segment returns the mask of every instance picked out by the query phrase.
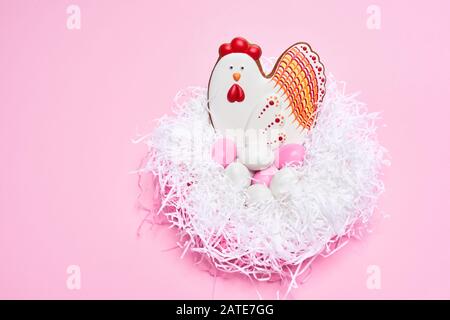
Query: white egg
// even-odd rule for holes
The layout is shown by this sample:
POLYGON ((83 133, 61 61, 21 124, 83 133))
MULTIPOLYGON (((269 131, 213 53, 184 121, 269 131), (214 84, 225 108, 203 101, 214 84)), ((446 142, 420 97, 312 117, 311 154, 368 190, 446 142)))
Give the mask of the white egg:
POLYGON ((240 189, 246 188, 246 187, 250 186, 251 182, 251 173, 246 166, 239 162, 233 162, 227 166, 224 172, 227 177, 232 181, 233 185, 240 189))
POLYGON ((273 199, 273 196, 269 188, 263 184, 255 184, 250 186, 247 190, 248 198, 248 203, 253 203, 268 200, 273 199))
POLYGON ((272 149, 268 146, 267 141, 264 137, 258 136, 254 136, 254 138, 247 137, 246 142, 244 146, 238 149, 238 155, 239 161, 243 163, 248 169, 256 171, 265 169, 272 165, 275 159, 275 155, 272 149))
POLYGON ((288 194, 293 187, 298 181, 298 178, 296 174, 294 168, 286 167, 276 172, 271 181, 270 185, 270 189, 274 197, 278 198, 288 194))

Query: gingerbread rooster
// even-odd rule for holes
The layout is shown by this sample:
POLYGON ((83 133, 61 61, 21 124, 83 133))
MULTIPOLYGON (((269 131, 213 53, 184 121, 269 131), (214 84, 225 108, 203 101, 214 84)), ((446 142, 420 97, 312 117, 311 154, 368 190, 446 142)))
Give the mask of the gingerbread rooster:
POLYGON ((238 36, 229 43, 222 44, 219 49, 219 58, 212 72, 208 90, 208 98, 211 120, 214 127, 221 132, 232 129, 245 131, 250 129, 259 130, 266 138, 266 143, 274 149, 284 143, 301 143, 306 131, 314 125, 318 104, 322 101, 325 91, 325 79, 324 67, 320 61, 318 55, 305 43, 297 43, 288 48, 278 59, 273 69, 269 74, 265 74, 260 63, 260 59, 262 52, 260 47, 238 36))

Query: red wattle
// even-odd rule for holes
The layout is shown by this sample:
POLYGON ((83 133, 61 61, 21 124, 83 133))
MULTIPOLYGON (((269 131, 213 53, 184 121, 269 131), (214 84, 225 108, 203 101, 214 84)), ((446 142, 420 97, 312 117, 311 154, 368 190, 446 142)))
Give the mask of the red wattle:
POLYGON ((232 103, 237 102, 241 102, 245 99, 245 95, 243 89, 237 84, 233 84, 229 90, 227 94, 227 97, 228 101, 232 103))

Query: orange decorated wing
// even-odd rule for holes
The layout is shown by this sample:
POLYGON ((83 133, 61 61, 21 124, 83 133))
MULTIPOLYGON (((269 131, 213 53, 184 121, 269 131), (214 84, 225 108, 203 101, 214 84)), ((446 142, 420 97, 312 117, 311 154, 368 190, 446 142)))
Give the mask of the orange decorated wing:
POLYGON ((325 85, 326 79, 323 65, 320 61, 318 55, 312 51, 309 45, 305 43, 297 43, 284 52, 276 64, 272 73, 272 80, 276 89, 282 98, 288 103, 297 124, 304 128, 309 129, 313 126, 317 112, 318 105, 323 99, 325 92, 325 85))

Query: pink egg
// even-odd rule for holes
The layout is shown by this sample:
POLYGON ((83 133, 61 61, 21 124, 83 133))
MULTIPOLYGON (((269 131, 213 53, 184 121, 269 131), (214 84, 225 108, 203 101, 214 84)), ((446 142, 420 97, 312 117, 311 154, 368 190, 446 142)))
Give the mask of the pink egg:
POLYGON ((218 163, 225 167, 236 160, 237 156, 237 149, 235 144, 232 140, 225 138, 219 138, 214 144, 212 148, 212 159, 218 163))
POLYGON ((303 162, 305 154, 305 149, 303 145, 299 144, 287 144, 283 145, 275 151, 275 165, 279 170, 288 164, 299 165, 303 162))
POLYGON ((274 175, 278 170, 274 165, 271 166, 263 170, 256 172, 252 179, 252 184, 263 184, 267 186, 268 187, 274 175))

